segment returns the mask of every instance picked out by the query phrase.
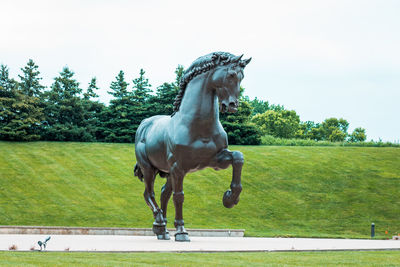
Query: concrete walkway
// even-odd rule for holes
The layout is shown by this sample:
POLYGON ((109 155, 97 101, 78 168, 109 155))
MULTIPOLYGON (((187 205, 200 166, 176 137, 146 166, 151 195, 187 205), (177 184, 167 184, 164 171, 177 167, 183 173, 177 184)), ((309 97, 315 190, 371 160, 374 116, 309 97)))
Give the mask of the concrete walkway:
MULTIPOLYGON (((302 238, 260 238, 238 237, 191 237, 191 242, 187 243, 176 242, 172 240, 166 241, 160 241, 153 237, 146 236, 90 235, 52 235, 47 244, 47 251, 69 251, 126 252, 233 252, 244 251, 248 252, 267 251, 290 251, 358 250, 382 250, 393 249, 400 250, 400 241, 396 240, 373 240, 351 239, 324 239, 302 238)), ((0 236, 0 250, 8 250, 13 244, 17 247, 16 251, 28 251, 34 249, 39 249, 38 240, 44 241, 47 236, 43 235, 30 235, 4 234, 0 236)))

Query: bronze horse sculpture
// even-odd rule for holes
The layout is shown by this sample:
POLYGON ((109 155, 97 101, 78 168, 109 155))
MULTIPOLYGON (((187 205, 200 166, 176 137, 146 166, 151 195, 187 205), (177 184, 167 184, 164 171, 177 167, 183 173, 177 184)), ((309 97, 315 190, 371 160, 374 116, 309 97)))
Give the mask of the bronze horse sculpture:
POLYGON ((244 161, 243 154, 238 151, 229 151, 227 136, 219 120, 219 112, 236 112, 238 107, 238 101, 240 90, 240 84, 244 76, 242 71, 252 58, 241 60, 242 56, 237 56, 224 52, 216 52, 201 57, 194 61, 190 67, 186 70, 180 83, 180 90, 174 103, 174 113, 170 116, 160 115, 151 117, 142 121, 135 136, 135 149, 137 162, 134 169, 135 175, 145 183, 144 197, 147 204, 151 209, 154 217, 153 230, 158 239, 170 239, 166 226, 167 205, 172 193, 175 210, 175 220, 174 224, 176 228, 175 241, 191 241, 184 227, 182 208, 184 200, 183 181, 186 174, 210 167, 216 170, 225 169, 231 164, 233 169, 231 188, 223 194, 223 206, 231 208, 239 202, 239 196, 242 190, 241 181, 241 171, 244 161), (161 209, 156 202, 154 192, 154 181, 157 174, 167 179, 161 193, 161 209))

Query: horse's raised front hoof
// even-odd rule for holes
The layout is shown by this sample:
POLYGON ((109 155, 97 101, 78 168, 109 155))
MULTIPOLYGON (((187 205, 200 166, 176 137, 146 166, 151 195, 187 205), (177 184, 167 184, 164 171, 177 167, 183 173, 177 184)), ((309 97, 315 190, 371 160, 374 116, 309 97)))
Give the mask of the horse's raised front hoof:
POLYGON ((176 233, 175 236, 175 241, 180 242, 190 242, 189 236, 188 233, 176 233))
POLYGON ((233 208, 239 201, 239 195, 235 200, 232 196, 232 191, 230 190, 228 190, 224 193, 223 198, 223 205, 227 208, 233 208))
POLYGON ((157 236, 159 235, 163 235, 166 231, 166 227, 165 223, 158 223, 154 222, 153 225, 153 233, 157 235, 157 236))
POLYGON ((170 237, 169 232, 167 229, 163 234, 157 235, 157 239, 160 240, 170 240, 170 237))

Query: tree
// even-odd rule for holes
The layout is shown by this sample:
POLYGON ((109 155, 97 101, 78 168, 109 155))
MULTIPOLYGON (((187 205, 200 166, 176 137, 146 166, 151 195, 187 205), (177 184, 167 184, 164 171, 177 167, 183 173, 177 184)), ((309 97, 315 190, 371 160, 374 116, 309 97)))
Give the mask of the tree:
POLYGON ((0 87, 2 87, 3 91, 2 90, 3 94, 6 92, 10 92, 15 86, 16 85, 16 81, 10 78, 9 77, 9 71, 7 66, 2 64, 1 66, 0 64, 0 87))
POLYGON ((176 91, 180 90, 179 89, 180 83, 184 75, 184 71, 185 71, 183 66, 182 65, 178 65, 176 69, 175 70, 175 76, 176 74, 175 82, 173 84, 175 88, 176 91))
POLYGON ((38 66, 34 63, 32 59, 29 59, 26 66, 22 68, 21 69, 23 73, 22 75, 18 75, 20 79, 19 86, 22 93, 28 96, 31 96, 40 97, 45 86, 41 85, 40 82, 41 78, 39 76, 40 72, 38 70, 38 66))
POLYGON ((268 101, 259 100, 257 97, 255 99, 247 101, 251 104, 251 105, 253 109, 252 112, 252 116, 257 115, 255 114, 260 114, 264 113, 270 109, 268 101))
POLYGON ((355 128, 352 133, 349 137, 349 141, 352 142, 363 142, 365 141, 367 137, 366 134, 366 130, 364 128, 358 127, 359 128, 355 128))
POLYGON ((165 82, 157 88, 156 95, 151 97, 150 101, 151 108, 154 112, 148 115, 157 115, 155 114, 164 115, 169 115, 173 113, 173 105, 175 98, 178 93, 180 89, 179 85, 184 73, 184 69, 182 65, 178 65, 175 71, 176 77, 174 82, 170 83, 165 82))
POLYGON ((96 77, 93 77, 90 82, 86 92, 84 94, 84 99, 96 98, 100 96, 96 94, 96 91, 99 89, 96 84, 97 82, 97 81, 96 77))
POLYGON ((294 110, 285 110, 279 111, 269 110, 264 113, 255 115, 252 120, 255 124, 259 126, 263 134, 271 135, 275 137, 286 138, 293 138, 298 130, 300 125, 300 121, 299 117, 294 110))
POLYGON ((144 77, 145 72, 142 68, 141 70, 140 68, 139 77, 133 80, 133 101, 140 103, 146 103, 148 100, 150 96, 151 88, 150 90, 151 86, 149 83, 148 79, 144 77))
POLYGON ((21 141, 28 141, 37 140, 40 138, 39 131, 40 124, 43 119, 43 115, 38 98, 34 96, 25 94, 29 92, 21 89, 20 84, 12 79, 10 79, 8 69, 5 65, 0 66, 0 139, 4 140, 21 141))
POLYGON ((239 101, 239 105, 237 113, 224 113, 220 114, 220 120, 223 127, 227 133, 228 139, 229 144, 240 145, 259 145, 261 142, 261 134, 255 124, 251 123, 250 118, 252 112, 252 108, 250 104, 243 96, 244 89, 241 87, 241 95, 239 101))
POLYGON ((347 131, 349 124, 345 119, 341 118, 340 119, 334 118, 329 118, 322 122, 321 126, 324 140, 328 140, 334 142, 340 142, 344 141, 347 136, 347 131))
POLYGON ((84 95, 83 102, 85 113, 86 127, 89 133, 90 131, 95 136, 96 140, 100 140, 104 139, 102 124, 101 118, 104 113, 105 109, 106 108, 104 104, 95 99, 99 97, 96 92, 99 88, 97 86, 97 80, 95 76, 91 80, 86 91, 83 95, 84 95))
POLYGON ((269 110, 277 111, 277 112, 285 110, 284 107, 285 106, 272 104, 270 105, 268 101, 264 101, 259 99, 256 97, 255 99, 251 100, 246 96, 245 98, 247 98, 246 100, 250 103, 253 109, 252 116, 257 115, 255 114, 260 114, 264 113, 269 110))
POLYGON ((74 73, 67 66, 61 71, 59 76, 55 78, 50 91, 46 92, 46 102, 45 111, 47 124, 44 128, 44 139, 48 140, 67 141, 95 141, 95 132, 87 127, 88 119, 88 114, 85 105, 80 96, 83 90, 79 87, 79 83, 73 78, 74 73))
POLYGON ((124 76, 124 72, 121 70, 115 78, 116 80, 112 82, 111 81, 110 89, 112 90, 107 92, 115 98, 118 99, 120 99, 130 95, 127 89, 129 83, 126 82, 124 76))
POLYGON ((172 114, 173 110, 173 103, 176 96, 178 92, 176 86, 175 88, 174 83, 168 83, 164 82, 161 86, 157 87, 156 95, 152 98, 150 102, 153 107, 152 110, 154 110, 154 116, 155 114, 162 115, 168 115, 172 114))
POLYGON ((151 86, 147 78, 144 77, 145 71, 140 68, 139 77, 133 80, 132 104, 129 108, 129 112, 130 116, 129 117, 132 122, 134 131, 136 134, 136 130, 143 119, 155 114, 152 109, 151 101, 152 97, 150 93, 151 91, 151 86))
POLYGON ((109 105, 103 114, 102 118, 103 122, 103 137, 104 141, 109 142, 133 142, 136 128, 135 130, 131 117, 131 108, 133 104, 132 93, 127 90, 129 84, 125 81, 124 72, 121 70, 115 78, 115 81, 112 82, 110 86, 111 91, 107 92, 115 98, 111 100, 109 105))
POLYGON ((315 123, 306 134, 306 139, 309 139, 317 141, 326 140, 322 127, 320 123, 315 123))

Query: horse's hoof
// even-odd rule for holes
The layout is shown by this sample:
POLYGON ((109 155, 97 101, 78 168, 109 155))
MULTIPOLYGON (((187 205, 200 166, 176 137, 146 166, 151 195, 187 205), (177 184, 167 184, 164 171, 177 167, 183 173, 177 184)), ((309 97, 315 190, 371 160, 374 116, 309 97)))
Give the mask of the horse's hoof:
POLYGON ((238 198, 234 200, 232 197, 232 191, 230 190, 228 190, 224 193, 223 198, 223 205, 227 208, 233 208, 239 201, 239 197, 236 197, 238 198))
POLYGON ((157 239, 160 240, 170 240, 170 236, 168 231, 166 229, 166 232, 162 233, 164 234, 157 235, 157 239))
POLYGON ((153 223, 153 233, 157 235, 157 236, 159 235, 163 235, 166 231, 166 225, 161 224, 153 223))
POLYGON ((176 234, 175 235, 175 241, 178 242, 190 242, 189 236, 188 233, 178 233, 176 234))
POLYGON ((160 240, 170 240, 170 235, 166 233, 165 234, 159 235, 157 235, 157 239, 160 240))

